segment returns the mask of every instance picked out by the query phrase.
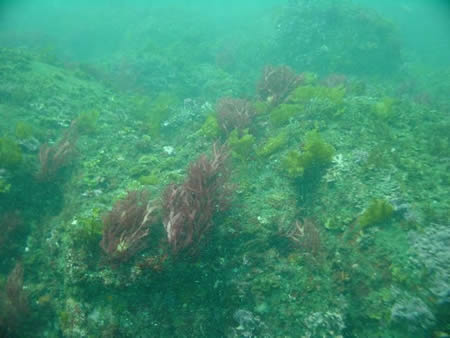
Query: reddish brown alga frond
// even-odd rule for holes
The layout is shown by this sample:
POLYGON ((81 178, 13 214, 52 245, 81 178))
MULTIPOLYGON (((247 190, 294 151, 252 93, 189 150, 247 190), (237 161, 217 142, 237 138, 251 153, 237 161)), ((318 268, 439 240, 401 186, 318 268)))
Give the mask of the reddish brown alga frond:
POLYGON ((256 112, 252 105, 249 101, 243 99, 239 99, 231 98, 226 97, 219 100, 216 106, 217 116, 219 126, 226 135, 233 131, 235 129, 241 131, 249 126, 250 123, 256 112))
POLYGON ((37 177, 40 181, 49 181, 56 178, 59 173, 60 173, 61 169, 69 165, 76 155, 76 143, 78 136, 76 124, 77 123, 73 122, 60 141, 54 145, 43 144, 40 148, 39 155, 40 168, 37 177))
POLYGON ((217 148, 214 144, 212 157, 210 158, 203 154, 190 166, 188 176, 186 180, 183 184, 171 184, 165 191, 163 201, 164 218, 163 220, 170 246, 175 254, 186 250, 192 253, 196 252, 204 237, 210 230, 213 224, 213 217, 220 210, 226 209, 228 205, 228 199, 230 191, 225 186, 228 175, 225 165, 228 154, 225 148, 217 148))
POLYGON ((106 255, 111 262, 120 262, 127 261, 138 252, 144 249, 148 244, 147 236, 149 235, 151 225, 156 223, 158 219, 157 212, 157 207, 149 200, 147 192, 141 191, 130 191, 126 198, 119 200, 108 214, 103 219, 104 224, 103 235, 100 245, 106 255))
POLYGON ((263 69, 263 73, 257 87, 257 91, 261 99, 268 102, 272 105, 277 105, 283 102, 290 92, 303 82, 303 77, 300 75, 296 75, 294 70, 287 66, 274 66, 268 65, 263 69))
POLYGON ((0 335, 3 334, 7 337, 17 336, 14 334, 28 317, 29 313, 29 307, 28 296, 23 287, 23 265, 18 262, 8 276, 4 290, 0 290, 0 335))

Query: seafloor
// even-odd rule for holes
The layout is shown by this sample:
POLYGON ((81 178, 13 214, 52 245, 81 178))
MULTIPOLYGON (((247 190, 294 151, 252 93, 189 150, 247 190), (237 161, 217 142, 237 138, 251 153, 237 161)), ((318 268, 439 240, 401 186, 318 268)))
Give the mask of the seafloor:
MULTIPOLYGON (((167 84, 151 83, 153 68, 143 77, 136 58, 101 66, 64 62, 47 51, 16 47, 0 48, 0 337, 444 337, 448 330, 450 284, 449 171, 450 105, 448 99, 450 72, 406 71, 396 76, 333 71, 325 72, 278 63, 248 70, 233 71, 238 54, 223 49, 210 64, 208 60, 196 67, 196 55, 181 61, 173 55, 189 49, 171 45, 164 50, 150 49, 184 75, 168 75, 167 84), (192 206, 192 214, 210 212, 194 221, 208 229, 185 240, 180 250, 166 234, 170 205, 168 195, 194 176, 201 177, 214 157, 213 148, 228 156, 215 174, 198 184, 207 190, 189 190, 194 197, 218 194, 225 199, 192 206), (132 218, 116 232, 107 232, 109 211, 131 191, 138 191, 155 206, 155 217, 141 239, 124 231, 136 221, 132 218), (198 172, 192 168, 202 153, 207 156, 198 172)), ((201 55, 206 47, 196 42, 201 55)))

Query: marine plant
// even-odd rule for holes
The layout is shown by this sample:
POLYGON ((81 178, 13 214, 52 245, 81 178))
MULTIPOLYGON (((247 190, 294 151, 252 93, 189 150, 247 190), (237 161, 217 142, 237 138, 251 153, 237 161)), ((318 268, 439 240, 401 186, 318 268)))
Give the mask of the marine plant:
POLYGON ((9 138, 5 137, 0 137, 0 168, 14 168, 21 164, 22 160, 22 152, 19 146, 14 141, 9 138))
POLYGON ((20 140, 24 140, 29 138, 33 136, 33 128, 31 124, 27 122, 23 121, 20 121, 16 123, 15 130, 15 136, 20 140))
POLYGON ((126 197, 118 201, 110 212, 103 217, 103 234, 100 246, 110 262, 115 264, 124 262, 128 260, 138 252, 147 247, 148 243, 147 237, 149 236, 151 229, 151 225, 156 223, 158 219, 157 207, 149 199, 148 193, 144 191, 130 191, 126 197))
POLYGON ((97 245, 102 235, 103 229, 103 224, 102 220, 100 216, 100 208, 94 208, 91 213, 87 216, 81 217, 77 217, 77 222, 79 225, 76 230, 74 240, 78 242, 77 245, 82 245, 88 247, 94 247, 94 244, 97 245))
POLYGON ((317 73, 307 71, 302 73, 303 79, 303 85, 313 85, 317 84, 318 80, 319 77, 317 73))
POLYGON ((253 148, 255 143, 255 137, 247 131, 249 130, 245 128, 242 132, 242 135, 239 135, 238 130, 234 129, 230 134, 227 140, 227 144, 228 144, 231 151, 232 156, 239 159, 243 161, 247 159, 251 154, 253 152, 253 148))
POLYGON ((97 130, 98 126, 97 124, 100 113, 98 110, 87 110, 89 111, 84 111, 80 113, 76 120, 76 125, 79 132, 83 134, 94 134, 97 130))
POLYGON ((229 205, 228 200, 231 192, 226 185, 228 174, 226 163, 228 152, 226 148, 218 148, 214 144, 212 157, 202 154, 195 162, 191 163, 186 181, 180 184, 172 184, 167 187, 163 196, 163 221, 168 241, 174 255, 179 257, 182 252, 188 255, 196 254, 214 225, 213 219, 219 211, 227 209, 229 205))
POLYGON ((286 156, 282 164, 283 167, 288 176, 292 178, 302 178, 306 176, 310 177, 315 174, 319 173, 331 163, 335 150, 333 146, 325 141, 315 129, 306 134, 302 151, 296 150, 291 150, 286 156))
POLYGON ((155 170, 149 174, 140 176, 138 179, 139 182, 143 185, 155 185, 159 183, 160 181, 160 175, 159 171, 155 170))
POLYGON ((394 211, 394 208, 390 202, 384 199, 374 199, 361 215, 358 222, 361 228, 364 228, 368 226, 373 225, 380 224, 386 222, 391 219, 394 211))
POLYGON ((147 114, 146 123, 148 131, 151 136, 160 136, 162 124, 170 117, 173 112, 173 110, 176 105, 178 100, 177 96, 170 92, 162 92, 155 98, 147 108, 147 114))
POLYGON ((281 104, 276 107, 270 112, 270 119, 271 123, 275 126, 281 126, 285 124, 299 112, 304 108, 300 105, 294 104, 281 104))
POLYGON ((28 295, 23 286, 23 265, 20 263, 16 263, 15 267, 9 274, 3 290, 0 290, 0 337, 12 337, 21 336, 17 334, 23 329, 23 325, 29 316, 29 306, 28 295))
POLYGON ((284 169, 289 177, 293 178, 302 177, 304 173, 304 167, 302 164, 302 154, 297 150, 290 150, 285 157, 283 161, 283 165, 284 169))
POLYGON ((23 224, 23 220, 21 216, 18 212, 7 211, 0 215, 0 252, 9 246, 6 244, 10 243, 16 233, 19 232, 23 224))
POLYGON ((382 288, 375 291, 370 292, 367 297, 363 298, 363 303, 366 308, 367 316, 372 320, 374 320, 380 323, 380 325, 385 325, 389 323, 391 314, 391 307, 395 302, 395 298, 392 292, 391 288, 382 288))
POLYGON ((269 138, 262 146, 262 147, 257 150, 257 155, 261 157, 267 157, 282 149, 286 144, 288 140, 287 133, 285 132, 281 132, 275 136, 269 138))
POLYGON ((292 90, 303 82, 303 78, 301 75, 297 75, 293 69, 288 66, 283 65, 279 66, 273 66, 269 65, 263 68, 262 75, 258 83, 257 88, 258 94, 261 99, 273 106, 280 104, 289 94, 292 90))
POLYGON ((68 129, 61 140, 56 144, 51 146, 47 144, 43 144, 40 148, 39 155, 40 168, 36 176, 38 180, 47 182, 57 178, 63 168, 67 167, 73 160, 76 154, 76 143, 78 136, 77 127, 74 121, 68 129))
POLYGON ((252 103, 254 110, 255 108, 256 115, 262 115, 269 111, 270 110, 270 106, 267 102, 259 100, 257 100, 252 103))
POLYGON ((201 135, 205 136, 205 137, 213 140, 219 137, 220 133, 220 130, 219 125, 217 119, 214 115, 209 115, 206 119, 202 126, 201 126, 199 131, 201 135))
POLYGON ((348 82, 348 78, 345 74, 335 73, 330 73, 321 79, 320 82, 323 85, 327 87, 333 88, 338 87, 342 87, 346 86, 348 82))
POLYGON ((374 105, 374 112, 376 117, 384 121, 391 120, 395 114, 395 107, 396 101, 394 98, 390 97, 384 97, 383 99, 378 102, 374 105))
POLYGON ((216 107, 217 120, 220 128, 225 135, 227 135, 236 129, 240 132, 244 129, 249 127, 249 125, 256 112, 252 104, 248 100, 225 97, 219 100, 216 107))
POLYGON ((11 184, 6 181, 5 179, 0 177, 0 194, 9 192, 11 188, 11 184))
POLYGON ((327 101, 334 106, 338 106, 343 103, 343 99, 346 93, 346 90, 344 86, 331 87, 315 85, 298 86, 288 97, 287 102, 293 104, 299 104, 303 105, 308 103, 312 100, 327 101))
POLYGON ((305 252, 317 258, 323 253, 322 243, 318 229, 317 225, 315 223, 312 219, 306 219, 302 220, 295 220, 294 224, 292 224, 286 232, 281 234, 285 237, 288 238, 292 246, 296 247, 305 252))
POLYGON ((275 107, 270 113, 270 121, 275 126, 279 126, 283 125, 300 113, 307 111, 312 111, 315 113, 321 113, 337 115, 342 112, 344 100, 343 99, 346 93, 346 88, 341 86, 335 87, 330 87, 315 85, 302 85, 304 86, 299 86, 293 90, 283 103, 275 107))
POLYGON ((148 96, 140 95, 133 95, 128 98, 129 100, 130 112, 129 112, 133 117, 134 118, 140 121, 144 121, 148 118, 150 110, 151 110, 151 101, 149 97, 148 96))

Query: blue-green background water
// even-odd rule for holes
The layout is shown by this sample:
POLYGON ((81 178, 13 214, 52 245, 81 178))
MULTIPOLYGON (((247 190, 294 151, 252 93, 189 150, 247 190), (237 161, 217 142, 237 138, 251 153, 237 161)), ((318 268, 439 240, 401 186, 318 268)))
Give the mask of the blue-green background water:
POLYGON ((151 1, 51 1, 3 1, 0 6, 0 337, 447 337, 450 333, 449 131, 450 125, 450 4, 446 1, 329 1, 151 1))

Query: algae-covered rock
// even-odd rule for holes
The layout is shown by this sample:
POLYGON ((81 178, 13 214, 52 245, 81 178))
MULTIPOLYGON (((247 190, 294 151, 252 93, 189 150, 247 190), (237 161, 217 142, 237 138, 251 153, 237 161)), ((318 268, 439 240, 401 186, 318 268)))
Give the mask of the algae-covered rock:
POLYGON ((401 64, 400 40, 394 25, 376 12, 349 1, 317 0, 318 1, 300 0, 289 3, 278 17, 277 24, 276 44, 280 54, 281 61, 298 70, 306 69, 324 74, 334 72, 360 74, 381 74, 388 75, 399 68, 401 64))

